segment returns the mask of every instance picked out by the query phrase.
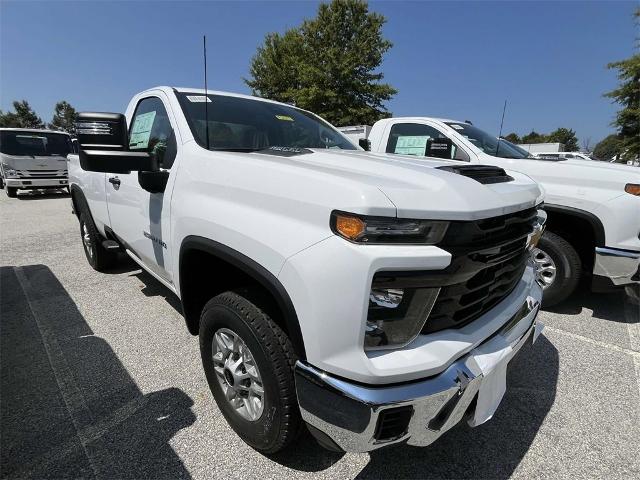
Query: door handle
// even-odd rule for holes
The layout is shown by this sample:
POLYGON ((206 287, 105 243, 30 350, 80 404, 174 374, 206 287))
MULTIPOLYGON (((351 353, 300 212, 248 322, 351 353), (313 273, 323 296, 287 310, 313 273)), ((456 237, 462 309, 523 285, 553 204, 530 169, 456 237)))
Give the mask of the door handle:
POLYGON ((109 183, 113 184, 115 189, 118 189, 121 183, 121 180, 116 176, 112 177, 111 177, 108 179, 109 183))

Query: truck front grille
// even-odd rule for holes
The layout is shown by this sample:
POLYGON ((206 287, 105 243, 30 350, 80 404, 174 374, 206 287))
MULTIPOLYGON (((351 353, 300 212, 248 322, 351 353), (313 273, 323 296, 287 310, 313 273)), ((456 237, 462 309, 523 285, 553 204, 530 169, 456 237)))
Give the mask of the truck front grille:
POLYGON ((512 292, 523 275, 529 254, 526 249, 527 237, 532 231, 537 215, 537 208, 532 208, 515 213, 471 222, 451 222, 448 231, 438 246, 452 254, 451 264, 445 269, 436 271, 421 271, 377 272, 373 279, 372 288, 383 289, 403 289, 440 288, 439 294, 421 332, 426 334, 450 328, 459 328, 471 322, 488 311, 512 292))
POLYGON ((458 328, 467 324, 488 311, 508 295, 515 287, 524 273, 528 256, 526 245, 528 234, 532 231, 537 209, 533 208, 511 214, 472 222, 454 222, 439 246, 452 253, 452 264, 446 269, 451 273, 450 280, 442 284, 439 296, 434 305, 422 333, 429 333, 449 328, 458 328))
POLYGON ((66 169, 60 170, 17 170, 17 176, 21 178, 46 178, 67 177, 68 173, 66 169))

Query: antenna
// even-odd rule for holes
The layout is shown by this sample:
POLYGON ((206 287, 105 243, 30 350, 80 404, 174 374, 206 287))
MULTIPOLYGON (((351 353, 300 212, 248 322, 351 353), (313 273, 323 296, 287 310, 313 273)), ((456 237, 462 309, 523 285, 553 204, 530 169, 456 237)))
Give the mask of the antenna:
POLYGON ((210 149, 209 140, 209 134, 208 111, 208 105, 209 99, 208 99, 207 76, 207 65, 206 42, 206 35, 203 36, 203 45, 204 67, 204 85, 205 93, 204 97, 205 109, 205 125, 206 143, 206 147, 208 151, 210 149))
POLYGON ((502 119, 501 121, 499 134, 497 143, 495 156, 497 157, 498 155, 499 147, 501 139, 502 132, 504 119, 506 109, 507 101, 505 98, 504 107, 503 105, 502 119))

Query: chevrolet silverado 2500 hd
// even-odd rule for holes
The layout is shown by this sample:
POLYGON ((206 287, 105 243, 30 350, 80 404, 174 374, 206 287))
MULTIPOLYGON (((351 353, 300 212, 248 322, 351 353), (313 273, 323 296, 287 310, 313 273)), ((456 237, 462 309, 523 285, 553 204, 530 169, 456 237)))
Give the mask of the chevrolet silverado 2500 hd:
MULTIPOLYGON (((625 166, 601 162, 559 158, 543 160, 532 158, 528 152, 504 140, 500 140, 467 122, 422 117, 384 119, 374 124, 367 136, 371 151, 409 155, 427 156, 450 159, 461 165, 485 164, 523 172, 539 182, 545 190, 545 210, 548 216, 546 231, 533 255, 538 275, 544 287, 543 305, 551 306, 564 300, 576 289, 583 273, 592 274, 593 289, 608 289, 612 287, 625 287, 632 296, 638 297, 640 282, 640 173, 625 166)), ((343 127, 350 132, 354 127, 343 127)))
POLYGON ((67 163, 66 156, 73 151, 70 135, 66 133, 39 129, 0 128, 0 181, 4 186, 9 197, 16 197, 19 189, 66 189, 68 185, 67 163))
POLYGON ((262 452, 276 452, 289 444, 304 423, 324 447, 349 451, 367 451, 394 443, 428 445, 467 415, 472 426, 491 418, 504 393, 506 365, 525 342, 534 340, 541 327, 536 318, 542 291, 535 279, 529 252, 539 238, 544 220, 541 189, 527 176, 493 167, 464 167, 449 161, 396 160, 388 155, 358 151, 340 132, 310 112, 264 99, 210 91, 157 87, 134 96, 125 114, 80 113, 78 124, 80 153, 69 157, 72 198, 88 263, 99 271, 110 266, 119 248, 180 298, 188 330, 199 337, 203 367, 212 393, 224 417, 244 441, 262 452))

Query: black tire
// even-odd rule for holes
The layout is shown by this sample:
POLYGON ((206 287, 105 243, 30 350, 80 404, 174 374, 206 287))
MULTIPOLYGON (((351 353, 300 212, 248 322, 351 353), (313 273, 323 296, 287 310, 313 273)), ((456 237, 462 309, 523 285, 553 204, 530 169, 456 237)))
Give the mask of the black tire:
POLYGON ((205 306, 201 315, 199 335, 202 362, 208 383, 217 405, 229 424, 242 440, 255 449, 265 454, 273 454, 286 448, 299 433, 302 423, 297 403, 293 370, 296 358, 291 342, 281 328, 271 319, 269 315, 247 298, 252 296, 249 291, 223 293, 211 299, 205 306), (226 398, 214 367, 214 335, 221 329, 230 330, 241 339, 249 350, 261 375, 264 392, 262 414, 253 421, 244 418, 238 413, 226 398))
POLYGON ((15 187, 8 187, 7 185, 6 189, 6 193, 8 197, 12 198, 16 198, 18 189, 15 187))
POLYGON ((103 272, 114 266, 117 260, 117 253, 107 251, 102 245, 103 239, 97 230, 90 214, 84 208, 79 214, 80 233, 86 258, 91 267, 97 271, 103 272))
POLYGON ((1 176, 0 179, 0 189, 4 189, 4 180, 1 176))
POLYGON ((582 273, 582 263, 580 257, 574 247, 566 240, 561 236, 548 230, 546 230, 538 245, 538 249, 547 254, 554 262, 556 269, 556 275, 554 281, 543 289, 542 307, 550 307, 558 304, 567 299, 576 289, 580 281, 582 273))

